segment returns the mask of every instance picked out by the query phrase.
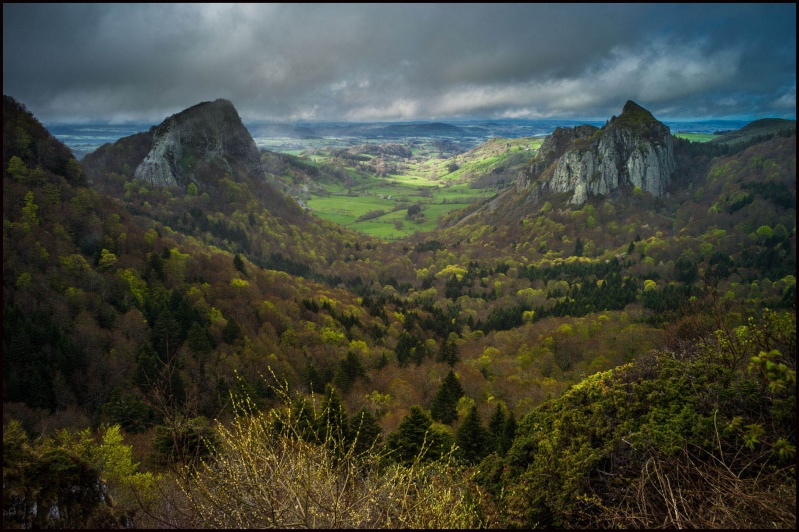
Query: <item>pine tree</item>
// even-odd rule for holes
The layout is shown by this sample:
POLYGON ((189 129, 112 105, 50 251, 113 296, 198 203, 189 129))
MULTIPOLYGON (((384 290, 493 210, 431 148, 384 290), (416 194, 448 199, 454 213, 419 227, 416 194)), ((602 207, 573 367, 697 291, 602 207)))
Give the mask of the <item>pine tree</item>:
POLYGON ((332 443, 336 444, 344 442, 349 439, 349 418, 340 396, 333 386, 328 385, 322 402, 320 411, 316 421, 318 435, 323 441, 328 440, 327 436, 331 436, 332 443))
POLYGON ((421 450, 424 442, 426 433, 429 431, 432 424, 432 419, 418 406, 412 406, 409 414, 400 423, 396 432, 389 435, 387 442, 387 449, 394 460, 405 463, 411 463, 421 450))
POLYGON ((503 457, 510 449, 516 436, 517 424, 515 420, 512 410, 508 415, 505 424, 504 432, 497 452, 503 457))
POLYGON ((303 379, 310 392, 322 392, 327 382, 318 368, 309 359, 303 372, 303 379))
POLYGON ((416 345, 416 341, 407 331, 403 331, 398 338, 395 351, 399 365, 402 367, 406 366, 411 355, 411 351, 416 345))
POLYGON ((238 253, 234 255, 233 261, 234 267, 240 272, 245 273, 245 267, 242 259, 241 257, 238 253))
POLYGON ((578 237, 575 244, 575 249, 573 255, 578 257, 582 256, 584 250, 584 246, 580 238, 578 237))
POLYGON ((166 363, 170 360, 171 356, 177 352, 179 346, 183 339, 183 332, 178 322, 170 310, 166 308, 159 314, 157 319, 154 324, 151 336, 152 344, 158 353, 162 362, 166 363))
POLYGON ((408 465, 412 464, 425 445, 426 451, 423 457, 424 460, 432 460, 440 458, 442 454, 450 450, 452 443, 452 438, 447 432, 432 429, 432 418, 418 406, 412 406, 409 414, 400 423, 396 432, 389 434, 386 445, 386 449, 393 460, 408 465))
POLYGON ((378 444, 381 437, 382 430, 375 417, 368 409, 361 408, 350 421, 349 430, 350 438, 355 439, 355 450, 357 454, 364 454, 374 445, 378 444))
POLYGON ((447 424, 451 424, 458 417, 456 408, 458 401, 464 394, 462 386, 452 370, 450 370, 441 385, 431 405, 431 415, 434 420, 447 424))
POLYGON ((348 393, 352 387, 356 379, 360 377, 362 378, 366 376, 365 370, 357 354, 353 351, 349 351, 345 359, 338 366, 334 379, 334 384, 344 393, 348 393))
POLYGON ((232 345, 236 340, 243 338, 243 332, 240 326, 234 317, 230 317, 227 322, 222 332, 222 339, 227 343, 232 345))
POLYGON ((187 344, 195 353, 206 353, 212 350, 212 346, 211 341, 206 327, 204 327, 199 323, 195 321, 189 330, 187 336, 187 344))
POLYGON ((506 419, 505 409, 502 403, 498 403, 489 420, 488 428, 492 441, 492 450, 501 454, 500 451, 504 437, 506 423, 506 419))
POLYGON ((460 358, 457 345, 454 342, 446 340, 442 340, 442 344, 436 359, 437 362, 445 362, 452 366, 459 361, 460 358))
POLYGON ((465 418, 456 431, 456 437, 455 441, 459 448, 460 456, 466 463, 473 464, 479 463, 482 459, 490 453, 490 443, 491 439, 489 433, 482 425, 476 405, 473 405, 465 418))

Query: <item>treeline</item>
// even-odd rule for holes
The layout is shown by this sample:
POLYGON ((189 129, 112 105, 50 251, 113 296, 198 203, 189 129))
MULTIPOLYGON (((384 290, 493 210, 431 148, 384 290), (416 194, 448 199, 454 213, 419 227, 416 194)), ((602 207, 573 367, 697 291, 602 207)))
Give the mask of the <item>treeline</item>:
POLYGON ((793 129, 785 129, 775 133, 756 135, 745 140, 725 142, 694 142, 676 137, 674 137, 674 143, 676 148, 690 156, 702 156, 715 157, 726 156, 742 152, 752 146, 777 138, 787 138, 796 134, 795 128, 793 129))

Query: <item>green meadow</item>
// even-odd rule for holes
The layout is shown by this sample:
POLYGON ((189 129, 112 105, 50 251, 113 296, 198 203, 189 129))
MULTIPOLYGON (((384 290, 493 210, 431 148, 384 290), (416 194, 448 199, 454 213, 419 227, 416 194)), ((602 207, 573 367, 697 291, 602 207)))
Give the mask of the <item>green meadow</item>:
MULTIPOLYGON (((345 184, 339 181, 321 183, 304 202, 317 216, 371 236, 386 239, 400 239, 420 231, 425 232, 436 228, 440 219, 451 211, 488 198, 496 194, 496 188, 491 186, 475 186, 475 178, 503 171, 508 176, 514 176, 522 164, 531 158, 544 139, 538 138, 520 138, 516 139, 494 139, 471 150, 452 157, 442 158, 436 148, 426 143, 415 144, 411 148, 412 157, 401 161, 401 171, 380 177, 349 161, 333 158, 330 150, 318 149, 297 153, 302 159, 314 165, 339 164, 352 179, 345 184), (421 215, 408 217, 408 208, 415 206, 421 207, 421 215)), ((376 157, 363 153, 370 162, 376 157)))
POLYGON ((706 142, 714 139, 717 135, 705 133, 688 133, 680 132, 673 135, 673 136, 693 142, 706 142))
POLYGON ((406 237, 418 231, 430 231, 436 227, 440 218, 451 211, 492 196, 494 192, 490 190, 470 188, 466 183, 452 184, 448 181, 434 180, 418 175, 393 175, 388 178, 373 177, 355 187, 349 187, 326 184, 324 188, 330 195, 325 196, 314 194, 305 202, 315 215, 374 237, 386 239, 397 239, 406 237), (419 204, 423 216, 413 220, 407 218, 408 207, 419 204), (386 211, 382 215, 358 222, 359 218, 373 211, 386 211))

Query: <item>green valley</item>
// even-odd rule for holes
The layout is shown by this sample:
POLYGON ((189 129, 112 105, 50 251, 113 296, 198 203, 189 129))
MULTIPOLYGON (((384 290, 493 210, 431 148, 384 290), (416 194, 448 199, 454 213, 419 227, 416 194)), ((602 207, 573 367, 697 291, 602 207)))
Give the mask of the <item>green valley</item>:
POLYGON ((103 146, 79 162, 20 102, 4 98, 4 306, 3 311, 4 523, 11 527, 464 527, 795 527, 796 259, 796 129, 759 133, 728 145, 671 132, 632 100, 603 126, 559 127, 548 137, 494 138, 465 150, 444 138, 447 124, 387 126, 387 135, 409 130, 426 140, 323 145, 294 152, 259 150, 230 101, 203 102, 165 119, 161 125, 103 146))

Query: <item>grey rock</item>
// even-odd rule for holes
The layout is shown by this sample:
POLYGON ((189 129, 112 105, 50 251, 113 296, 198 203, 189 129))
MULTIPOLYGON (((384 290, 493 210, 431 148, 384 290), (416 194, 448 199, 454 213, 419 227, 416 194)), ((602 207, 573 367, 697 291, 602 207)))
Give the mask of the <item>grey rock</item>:
POLYGON ((613 117, 602 129, 587 125, 571 128, 558 128, 545 140, 530 167, 519 181, 522 187, 536 186, 539 194, 547 192, 573 192, 570 203, 579 205, 585 202, 589 196, 606 195, 622 187, 639 188, 656 196, 663 196, 676 168, 672 137, 668 127, 658 121, 647 111, 633 102, 628 101, 619 117, 613 117))
POLYGON ((185 189, 192 182, 202 187, 210 179, 216 180, 226 174, 235 181, 264 178, 258 149, 231 102, 222 99, 211 102, 204 102, 169 117, 155 129, 152 148, 135 170, 134 177, 154 185, 185 189))

